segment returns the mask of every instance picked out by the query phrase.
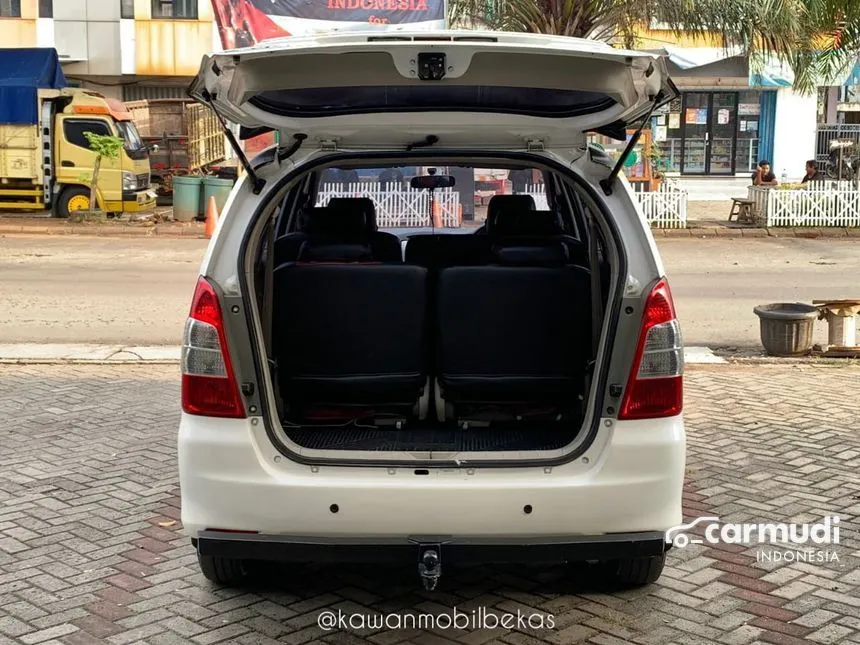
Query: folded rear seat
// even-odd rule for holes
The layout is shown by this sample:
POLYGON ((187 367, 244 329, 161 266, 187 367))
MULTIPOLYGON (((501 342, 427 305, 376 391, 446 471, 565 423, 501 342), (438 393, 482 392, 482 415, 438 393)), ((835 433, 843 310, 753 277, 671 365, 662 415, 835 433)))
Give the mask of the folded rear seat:
POLYGON ((386 261, 389 256, 380 257, 367 230, 364 212, 352 206, 337 206, 334 218, 328 209, 311 222, 301 238, 290 242, 289 251, 294 253, 293 259, 282 263, 275 269, 273 301, 273 353, 278 381, 284 399, 294 407, 336 409, 358 406, 371 409, 415 406, 428 386, 427 351, 427 269, 386 261))
MULTIPOLYGON (((568 241, 562 236, 529 235, 529 229, 503 225, 503 229, 488 232, 493 242, 493 263, 485 266, 460 266, 442 269, 438 280, 436 357, 440 398, 451 404, 536 405, 573 406, 582 390, 590 346, 590 276, 587 268, 571 265, 568 241)), ((533 211, 523 214, 531 219, 533 211)))

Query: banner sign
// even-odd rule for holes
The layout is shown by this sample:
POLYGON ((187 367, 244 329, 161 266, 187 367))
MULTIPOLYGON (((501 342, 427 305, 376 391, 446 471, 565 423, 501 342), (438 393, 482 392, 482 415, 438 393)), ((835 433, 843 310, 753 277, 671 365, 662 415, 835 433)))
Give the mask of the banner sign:
POLYGON ((334 32, 377 29, 381 31, 442 29, 446 27, 445 0, 212 0, 216 20, 224 49, 251 46, 266 39, 294 36, 310 36, 334 32))

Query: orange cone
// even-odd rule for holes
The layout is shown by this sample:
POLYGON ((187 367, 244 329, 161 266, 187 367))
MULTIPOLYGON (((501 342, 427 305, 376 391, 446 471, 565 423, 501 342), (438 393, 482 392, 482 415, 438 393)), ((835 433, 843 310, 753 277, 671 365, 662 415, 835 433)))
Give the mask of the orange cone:
POLYGON ((436 228, 442 228, 442 221, 441 208, 438 202, 434 202, 432 215, 433 219, 433 226, 436 228))
POLYGON ((205 220, 205 226, 204 231, 207 238, 211 238, 214 233, 217 224, 218 212, 216 202, 214 196, 210 196, 207 208, 205 220))

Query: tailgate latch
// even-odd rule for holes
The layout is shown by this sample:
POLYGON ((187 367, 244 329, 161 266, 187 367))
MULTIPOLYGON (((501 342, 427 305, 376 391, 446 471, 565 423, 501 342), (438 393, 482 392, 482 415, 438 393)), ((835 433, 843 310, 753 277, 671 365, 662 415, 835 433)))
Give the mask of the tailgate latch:
POLYGON ((543 139, 528 139, 526 143, 527 143, 527 150, 530 152, 540 152, 545 150, 545 145, 543 139))

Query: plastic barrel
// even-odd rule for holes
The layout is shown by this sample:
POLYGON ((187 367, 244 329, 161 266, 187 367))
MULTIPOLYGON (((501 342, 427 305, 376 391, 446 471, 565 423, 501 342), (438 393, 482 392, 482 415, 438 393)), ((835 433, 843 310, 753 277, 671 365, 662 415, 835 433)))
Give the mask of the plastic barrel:
POLYGON ((219 214, 223 212, 224 206, 231 191, 234 183, 232 180, 221 178, 214 176, 207 176, 202 179, 203 193, 203 198, 201 202, 201 214, 205 213, 210 197, 214 195, 217 208, 219 214))
POLYGON ((754 307, 754 313, 760 318, 760 327, 761 341, 767 353, 773 356, 795 356, 807 354, 812 349, 814 324, 820 315, 817 307, 801 303, 775 303, 754 307))
POLYGON ((195 219, 199 213, 201 200, 200 197, 201 177, 197 176, 174 176, 172 180, 173 194, 173 215, 175 220, 182 222, 189 222, 195 219))

